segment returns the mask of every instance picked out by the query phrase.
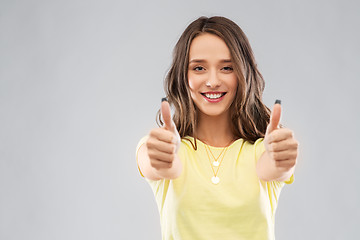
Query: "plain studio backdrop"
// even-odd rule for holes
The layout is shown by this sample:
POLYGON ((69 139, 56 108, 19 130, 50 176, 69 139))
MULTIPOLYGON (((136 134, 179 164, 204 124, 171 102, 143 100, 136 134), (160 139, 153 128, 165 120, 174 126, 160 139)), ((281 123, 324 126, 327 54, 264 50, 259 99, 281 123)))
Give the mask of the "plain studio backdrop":
POLYGON ((251 44, 260 70, 266 81, 264 101, 270 108, 276 99, 281 99, 283 107, 282 123, 293 130, 300 143, 300 154, 294 184, 283 187, 276 215, 276 240, 331 239, 355 239, 359 232, 360 207, 360 163, 359 154, 360 114, 358 103, 360 82, 360 4, 356 1, 128 1, 105 0, 101 1, 41 1, 1 0, 0 5, 0 240, 98 240, 139 239, 156 240, 161 238, 159 215, 153 194, 148 184, 138 173, 135 158, 135 149, 139 139, 156 126, 155 117, 164 93, 163 80, 170 66, 173 47, 187 25, 202 15, 208 16, 219 15, 232 19, 243 29, 251 44))

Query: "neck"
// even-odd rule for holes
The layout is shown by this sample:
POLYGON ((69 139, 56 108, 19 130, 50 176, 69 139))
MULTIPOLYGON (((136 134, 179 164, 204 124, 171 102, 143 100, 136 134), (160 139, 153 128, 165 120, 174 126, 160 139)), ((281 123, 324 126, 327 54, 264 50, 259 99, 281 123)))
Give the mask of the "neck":
POLYGON ((230 119, 229 114, 224 114, 217 116, 210 116, 200 113, 199 115, 197 131, 197 138, 202 141, 209 145, 216 147, 225 147, 232 143, 236 139, 231 130, 231 123, 230 119))

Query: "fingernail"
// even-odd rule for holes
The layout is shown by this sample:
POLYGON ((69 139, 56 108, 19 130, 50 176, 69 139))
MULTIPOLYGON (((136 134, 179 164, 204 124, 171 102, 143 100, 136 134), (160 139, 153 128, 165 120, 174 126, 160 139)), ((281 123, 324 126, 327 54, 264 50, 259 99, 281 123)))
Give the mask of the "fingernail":
POLYGON ((278 98, 275 102, 275 104, 280 104, 281 106, 281 100, 278 100, 278 98))
POLYGON ((166 101, 168 101, 166 97, 165 97, 161 99, 161 102, 166 101))

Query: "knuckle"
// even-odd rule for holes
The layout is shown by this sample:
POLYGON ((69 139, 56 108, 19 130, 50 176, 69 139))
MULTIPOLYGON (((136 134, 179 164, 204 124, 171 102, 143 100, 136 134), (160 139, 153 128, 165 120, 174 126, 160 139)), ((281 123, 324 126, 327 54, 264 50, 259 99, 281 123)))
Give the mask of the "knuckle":
POLYGON ((169 156, 168 160, 170 160, 168 161, 172 163, 175 157, 175 154, 173 153, 172 152, 169 156))
POLYGON ((149 134, 149 135, 153 137, 157 136, 158 131, 156 130, 158 129, 152 129, 149 134))
POLYGON ((152 139, 149 138, 146 143, 146 147, 149 149, 151 149, 153 146, 154 145, 152 139))
POLYGON ((172 153, 175 153, 176 147, 175 145, 172 145, 170 150, 171 150, 172 153))
POLYGON ((150 165, 157 170, 159 170, 159 166, 156 162, 152 161, 151 160, 150 165))
POLYGON ((175 136, 171 131, 170 134, 170 138, 169 136, 170 142, 174 143, 176 140, 175 136))
POLYGON ((289 139, 294 139, 294 136, 292 131, 290 130, 284 135, 289 139))
POLYGON ((271 143, 272 142, 276 139, 276 131, 275 131, 271 133, 270 133, 268 137, 268 141, 271 143))
POLYGON ((153 151, 148 151, 148 155, 150 159, 154 159, 155 157, 155 155, 153 151))
POLYGON ((289 164, 290 168, 294 166, 295 164, 296 166, 297 159, 295 158, 293 159, 290 161, 289 160, 289 164))

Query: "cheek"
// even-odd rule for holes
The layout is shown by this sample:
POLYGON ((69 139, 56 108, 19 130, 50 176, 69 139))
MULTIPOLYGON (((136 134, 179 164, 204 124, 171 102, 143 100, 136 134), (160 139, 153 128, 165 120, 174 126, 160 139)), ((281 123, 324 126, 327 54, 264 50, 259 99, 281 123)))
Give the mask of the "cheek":
POLYGON ((189 78, 188 82, 190 90, 193 91, 194 89, 194 81, 191 81, 193 80, 189 78))
POLYGON ((190 73, 188 76, 188 81, 190 89, 192 92, 196 92, 199 88, 201 84, 200 83, 198 79, 194 76, 193 77, 190 73))
POLYGON ((192 77, 188 75, 188 83, 191 97, 194 101, 195 97, 195 94, 196 86, 195 82, 194 82, 192 77))
POLYGON ((234 76, 230 79, 230 84, 229 84, 234 91, 235 93, 238 86, 239 83, 237 78, 238 77, 234 76))
POLYGON ((238 87, 238 83, 239 85, 237 78, 235 77, 231 79, 232 80, 228 79, 230 80, 228 86, 231 90, 231 95, 230 93, 231 99, 230 101, 233 102, 236 96, 237 89, 238 87))

